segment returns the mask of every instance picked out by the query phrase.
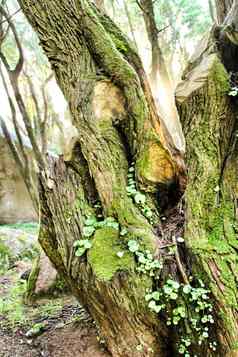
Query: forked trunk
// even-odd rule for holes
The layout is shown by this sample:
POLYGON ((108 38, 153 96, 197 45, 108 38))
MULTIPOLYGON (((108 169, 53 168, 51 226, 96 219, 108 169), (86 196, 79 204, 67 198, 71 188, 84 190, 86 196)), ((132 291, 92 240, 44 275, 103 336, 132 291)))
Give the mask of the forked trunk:
MULTIPOLYGON (((88 1, 50 0, 18 0, 24 12, 39 35, 41 45, 50 61, 58 82, 68 102, 79 135, 67 160, 49 158, 47 168, 40 173, 41 220, 40 243, 57 269, 65 278, 74 293, 95 320, 112 355, 118 357, 175 356, 178 350, 184 355, 215 356, 222 355, 224 350, 231 351, 236 335, 235 325, 236 279, 234 244, 223 238, 218 250, 212 246, 212 257, 195 245, 198 240, 194 238, 194 247, 188 238, 189 250, 177 247, 176 239, 162 234, 159 240, 156 232, 158 228, 159 206, 167 210, 175 205, 183 193, 186 183, 183 159, 156 110, 140 60, 134 50, 120 31, 107 16, 103 15, 88 1), (214 300, 221 310, 209 313, 212 308, 207 302, 208 294, 200 285, 198 278, 202 276, 211 288, 214 300), (219 257, 223 248, 228 255, 221 263, 212 261, 219 257), (227 295, 233 296, 231 304, 223 307, 222 302, 227 295), (231 320, 232 331, 225 331, 225 317, 231 320), (193 270, 195 278, 189 286, 188 280, 193 270), (234 283, 231 288, 228 282, 231 278, 234 283), (214 282, 214 273, 217 280, 217 290, 214 282), (181 280, 180 285, 173 279, 181 280), (167 281, 166 276, 174 278, 167 281), (214 319, 216 324, 210 326, 214 319), (218 344, 216 351, 214 342, 218 344)), ((202 164, 215 165, 215 178, 212 182, 211 194, 198 210, 203 216, 218 185, 217 174, 228 172, 223 167, 226 149, 232 135, 231 129, 224 130, 221 151, 211 140, 211 132, 200 103, 205 103, 208 111, 214 113, 214 127, 224 124, 219 121, 221 112, 234 125, 234 114, 227 98, 222 91, 213 76, 200 88, 201 92, 191 91, 192 111, 200 110, 202 115, 197 116, 202 125, 198 144, 204 145, 197 160, 202 174, 209 181, 202 164), (215 95, 213 105, 203 96, 211 93, 215 95), (203 141, 206 136, 209 143, 203 141)), ((222 83, 227 83, 226 72, 214 54, 212 66, 222 83)), ((190 200, 187 206, 194 226, 187 226, 187 232, 193 228, 198 231, 198 218, 193 212, 190 200)), ((189 117, 193 123, 186 101, 180 106, 184 124, 189 117)), ((194 178, 194 187, 189 186, 188 197, 192 197, 196 182, 194 178)), ((193 143, 189 133, 186 133, 191 151, 193 143)), ((200 229, 206 233, 210 226, 204 223, 200 229)), ((193 167, 189 158, 191 180, 193 180, 193 167)), ((215 239, 220 234, 215 228, 215 239)), ((234 229, 228 221, 228 228, 234 229)), ((226 165, 231 158, 228 154, 226 165)))

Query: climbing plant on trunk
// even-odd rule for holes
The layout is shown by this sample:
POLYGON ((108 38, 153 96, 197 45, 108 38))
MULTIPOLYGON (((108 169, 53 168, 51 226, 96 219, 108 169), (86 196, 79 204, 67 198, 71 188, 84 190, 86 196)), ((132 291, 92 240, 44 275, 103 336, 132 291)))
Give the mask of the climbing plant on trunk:
MULTIPOLYGON (((22 9, 39 36, 40 43, 49 59, 58 82, 69 104, 73 119, 79 133, 68 160, 49 158, 46 166, 42 166, 40 181, 41 219, 40 243, 57 269, 67 281, 75 295, 94 318, 112 356, 169 356, 178 354, 218 355, 233 348, 237 332, 233 329, 235 322, 235 306, 223 305, 224 294, 218 294, 215 288, 213 270, 208 255, 202 252, 187 239, 188 249, 183 243, 183 238, 163 234, 158 223, 161 210, 167 211, 168 216, 185 191, 186 179, 183 158, 162 120, 158 115, 141 62, 134 48, 112 21, 89 1, 53 0, 19 0, 22 9), (232 318, 232 331, 225 331, 227 317, 232 318), (209 298, 220 308, 217 314, 209 298)), ((215 73, 209 83, 220 106, 216 111, 209 107, 210 112, 214 114, 214 122, 218 121, 225 106, 230 122, 234 121, 233 111, 225 93, 228 88, 224 68, 214 56, 215 73), (226 86, 221 91, 220 82, 226 86), (216 75, 219 79, 217 89, 216 75)), ((227 243, 229 258, 224 264, 224 271, 230 274, 235 282, 235 266, 230 269, 231 260, 234 256, 233 248, 227 243)), ((205 124, 199 136, 202 144, 211 129, 205 124)), ((190 117, 185 103, 179 108, 184 122, 190 117)), ((188 131, 188 151, 192 149, 195 142, 189 137, 191 130, 188 123, 183 125, 188 131)), ((194 186, 188 192, 188 205, 190 213, 192 205, 194 186)), ((211 200, 211 196, 196 209, 205 212, 207 202, 211 200)), ((189 158, 191 181, 195 176, 195 170, 189 158)), ((219 150, 212 149, 212 159, 214 164, 219 150)), ((201 97, 211 93, 206 88, 201 90, 201 97)), ((206 157, 202 148, 198 161, 206 157)), ((195 214, 192 218, 196 228, 198 220, 195 214)), ((229 290, 228 278, 222 287, 229 290)), ((213 260, 222 253, 215 250, 213 260)), ((200 108, 194 98, 195 109, 200 108)), ((220 276, 217 272, 217 285, 220 281, 220 276)), ((205 145, 205 149, 210 153, 210 147, 205 145)), ((234 301, 236 288, 233 283, 234 301)), ((199 116, 202 126, 204 118, 199 116)), ((186 233, 190 231, 188 221, 186 233)))

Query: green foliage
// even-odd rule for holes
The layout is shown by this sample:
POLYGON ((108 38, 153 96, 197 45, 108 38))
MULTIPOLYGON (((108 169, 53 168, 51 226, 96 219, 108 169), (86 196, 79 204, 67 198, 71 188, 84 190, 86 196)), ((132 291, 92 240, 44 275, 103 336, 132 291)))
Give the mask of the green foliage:
MULTIPOLYGON (((27 289, 26 285, 26 281, 21 280, 17 280, 17 282, 7 291, 0 298, 0 327, 13 329, 20 326, 36 328, 41 327, 36 324, 32 325, 32 321, 36 319, 49 317, 53 316, 57 313, 62 309, 62 299, 57 299, 42 303, 38 306, 35 305, 31 307, 24 304, 24 297, 27 289)), ((13 272, 11 278, 15 277, 13 272)))
POLYGON ((151 209, 146 202, 146 197, 144 194, 137 190, 136 185, 134 174, 135 169, 133 163, 132 166, 129 168, 127 178, 128 176, 128 184, 126 189, 127 191, 128 196, 132 197, 134 201, 138 206, 140 209, 142 213, 149 221, 152 225, 154 222, 153 217, 153 213, 151 209))
POLYGON ((21 230, 27 233, 36 234, 38 233, 39 229, 39 224, 35 222, 25 222, 27 223, 23 223, 7 224, 1 225, 1 230, 5 231, 3 230, 6 228, 14 229, 18 230, 21 230))
MULTIPOLYGON (((12 327, 12 328, 18 325, 22 325, 26 323, 26 317, 24 312, 23 297, 24 292, 25 294, 26 286, 26 282, 24 281, 18 281, 17 284, 12 287, 9 292, 5 297, 1 297, 0 300, 0 315, 4 316, 6 319, 5 323, 12 327)), ((1 323, 4 324, 4 322, 1 323)))
POLYGON ((26 336, 28 337, 32 337, 36 336, 42 332, 44 330, 45 324, 40 322, 41 323, 35 323, 29 331, 27 331, 26 336))
MULTIPOLYGON (((198 280, 198 286, 195 287, 189 284, 182 284, 172 279, 168 279, 158 290, 149 290, 145 296, 146 301, 150 310, 156 314, 163 313, 163 316, 167 316, 167 326, 176 326, 178 333, 179 339, 177 343, 178 352, 186 357, 191 356, 190 349, 197 345, 200 346, 204 344, 214 352, 216 349, 216 342, 210 340, 211 325, 214 324, 213 312, 213 308, 209 297, 210 291, 206 289, 202 281, 198 280), (186 330, 186 335, 183 334, 186 330)), ((135 257, 137 264, 136 270, 141 273, 145 274, 158 280, 163 266, 162 262, 154 258, 150 251, 143 251, 138 240, 128 240, 128 249, 135 257)))
POLYGON ((116 272, 121 271, 128 271, 134 269, 134 260, 130 253, 122 250, 122 245, 121 238, 118 231, 112 227, 106 227, 106 226, 99 229, 95 232, 92 248, 88 251, 88 260, 97 278, 106 281, 110 281, 113 277, 116 272))
POLYGON ((11 257, 11 252, 9 247, 4 243, 4 239, 0 236, 0 272, 2 272, 6 271, 9 267, 9 265, 11 257))
POLYGON ((130 252, 134 253, 138 251, 139 249, 139 244, 138 242, 134 240, 130 240, 128 243, 128 247, 130 251, 130 252))
POLYGON ((74 242, 74 247, 76 247, 76 250, 75 255, 79 257, 83 255, 86 251, 92 247, 92 243, 87 239, 83 239, 85 240, 78 240, 74 242))
POLYGON ((216 348, 216 343, 213 341, 209 341, 211 326, 214 322, 212 305, 209 299, 209 290, 205 289, 204 285, 200 280, 198 287, 193 287, 190 285, 185 285, 169 278, 162 287, 156 291, 150 291, 146 294, 145 299, 148 303, 148 306, 150 310, 156 313, 162 312, 167 313, 167 325, 177 326, 178 331, 181 331, 181 337, 178 343, 178 352, 186 357, 190 356, 189 348, 197 344, 199 345, 206 344, 214 351, 216 348), (187 336, 182 335, 182 331, 187 331, 187 336))
MULTIPOLYGON (((92 247, 92 243, 88 238, 92 237, 96 231, 96 230, 101 228, 106 227, 114 228, 115 230, 119 230, 119 224, 115 219, 114 217, 108 217, 103 220, 98 220, 95 216, 91 215, 85 220, 85 227, 84 225, 82 234, 85 239, 78 240, 74 242, 74 247, 76 247, 75 255, 80 257, 81 256, 89 249, 92 247)), ((120 233, 122 236, 126 234, 127 234, 127 230, 124 227, 120 233)))
POLYGON ((228 94, 229 96, 233 96, 234 97, 238 95, 238 87, 234 86, 233 88, 232 86, 228 94))
POLYGON ((159 28, 163 28, 165 26, 169 23, 172 27, 171 32, 172 36, 167 41, 167 46, 171 47, 175 46, 179 38, 182 44, 183 37, 189 39, 196 39, 198 35, 202 35, 208 30, 212 23, 211 17, 209 15, 209 11, 208 6, 204 7, 199 0, 189 1, 191 0, 163 0, 154 4, 155 14, 157 23, 159 28))

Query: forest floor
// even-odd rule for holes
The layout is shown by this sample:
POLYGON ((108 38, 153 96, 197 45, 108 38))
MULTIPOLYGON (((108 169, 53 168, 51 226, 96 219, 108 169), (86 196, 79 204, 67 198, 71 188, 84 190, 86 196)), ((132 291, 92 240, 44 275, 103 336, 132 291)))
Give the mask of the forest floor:
MULTIPOLYGON (((67 294, 53 297, 39 299, 33 306, 23 304, 23 296, 26 286, 26 282, 21 279, 23 273, 30 268, 32 259, 31 254, 24 254, 22 259, 9 263, 8 251, 1 243, 6 241, 0 239, 0 353, 0 357, 108 357, 109 353, 105 351, 104 346, 98 335, 96 327, 93 321, 72 296, 67 294)), ((37 234, 34 227, 0 227, 0 237, 13 229, 13 235, 21 230, 28 236, 37 234)))

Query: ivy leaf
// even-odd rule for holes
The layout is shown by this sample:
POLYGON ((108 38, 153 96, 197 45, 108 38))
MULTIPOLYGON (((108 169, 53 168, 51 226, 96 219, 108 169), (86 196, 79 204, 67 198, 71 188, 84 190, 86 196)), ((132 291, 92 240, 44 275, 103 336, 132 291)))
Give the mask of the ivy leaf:
POLYGON ((159 313, 162 309, 164 306, 165 305, 157 305, 155 301, 153 300, 151 300, 148 305, 149 308, 153 311, 157 313, 159 313))
POLYGON ((138 258, 139 263, 144 264, 147 262, 147 261, 144 255, 142 254, 140 254, 138 258))
POLYGON ((96 217, 92 216, 90 217, 88 217, 85 221, 85 225, 88 226, 94 226, 97 222, 97 221, 96 217))
POLYGON ((151 218, 153 215, 153 213, 151 209, 147 207, 144 209, 144 214, 147 218, 151 218))
POLYGON ((120 232, 121 237, 122 236, 125 236, 128 232, 128 230, 124 227, 123 227, 120 232))
POLYGON ((134 185, 133 187, 131 186, 127 186, 126 189, 127 193, 130 194, 136 194, 137 191, 136 190, 134 187, 134 185))
POLYGON ((128 243, 128 247, 130 251, 134 253, 139 250, 139 246, 138 242, 134 240, 130 240, 128 243))
POLYGON ((236 88, 232 90, 227 94, 231 96, 236 96, 238 94, 238 90, 236 88))
POLYGON ((145 295, 145 300, 148 301, 152 299, 152 294, 150 293, 145 295))
POLYGON ((75 255, 79 257, 83 255, 85 253, 86 249, 84 247, 80 247, 80 249, 79 247, 75 253, 75 255))
POLYGON ((187 284, 187 286, 186 284, 183 288, 183 293, 185 294, 189 294, 191 290, 191 286, 187 284))
POLYGON ((161 293, 157 291, 156 291, 152 293, 152 298, 157 301, 159 301, 161 296, 161 293))
POLYGON ((93 232, 94 234, 95 228, 92 226, 87 226, 83 227, 83 235, 84 237, 88 237, 92 236, 93 232))
POLYGON ((119 258, 122 258, 124 256, 124 252, 122 251, 120 251, 116 253, 119 258))
POLYGON ((146 200, 146 196, 139 192, 138 191, 134 197, 135 202, 138 204, 145 204, 146 200))
POLYGON ((156 302, 153 300, 151 300, 148 305, 149 308, 154 311, 156 306, 156 302))
POLYGON ((178 296, 176 293, 173 292, 169 295, 171 300, 176 300, 178 296))
POLYGON ((84 248, 86 249, 90 249, 92 247, 92 243, 90 241, 86 240, 84 243, 84 248))
POLYGON ((170 295, 172 293, 173 289, 170 287, 166 285, 163 287, 163 289, 166 295, 170 295))
POLYGON ((114 222, 110 221, 106 223, 106 226, 109 227, 113 228, 117 230, 119 229, 119 223, 118 222, 114 222))

